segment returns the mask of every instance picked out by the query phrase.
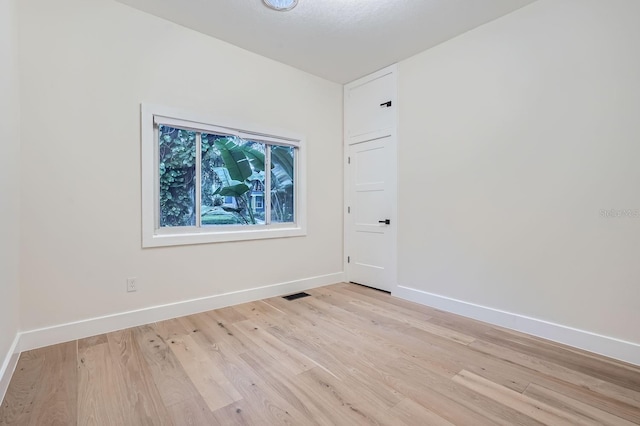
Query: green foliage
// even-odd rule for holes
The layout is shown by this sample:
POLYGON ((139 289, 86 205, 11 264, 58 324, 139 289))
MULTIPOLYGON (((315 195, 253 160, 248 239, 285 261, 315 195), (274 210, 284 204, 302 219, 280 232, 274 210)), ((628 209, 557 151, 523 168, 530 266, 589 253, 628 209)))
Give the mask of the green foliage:
POLYGON ((195 132, 188 131, 160 125, 159 132, 159 147, 160 205, 160 226, 187 226, 195 224, 195 132))
POLYGON ((264 153, 256 149, 246 145, 244 146, 240 146, 239 148, 244 154, 249 161, 254 171, 259 172, 264 172, 265 168, 265 157, 264 153))
POLYGON ((281 146, 271 146, 271 153, 272 166, 271 173, 271 190, 272 222, 290 222, 294 220, 294 193, 293 189, 294 181, 294 148, 281 146))
POLYGON ((202 215, 202 225, 231 225, 244 223, 234 214, 229 212, 221 211, 214 211, 202 215))
POLYGON ((281 166, 290 179, 292 179, 293 175, 294 166, 293 153, 293 148, 289 147, 279 146, 273 146, 271 151, 272 157, 272 163, 276 164, 281 166))
POLYGON ((236 207, 224 207, 224 211, 233 212, 247 224, 256 224, 258 219, 251 204, 251 188, 255 179, 264 183, 264 168, 265 160, 264 153, 252 146, 254 143, 230 137, 216 139, 214 145, 223 163, 223 167, 213 168, 220 185, 213 194, 226 197, 234 197, 236 207))
POLYGON ((220 138, 215 141, 215 146, 219 151, 225 166, 229 173, 231 179, 238 181, 244 181, 250 177, 253 173, 249 160, 241 148, 230 138, 220 138))
POLYGON ((248 185, 244 183, 240 183, 229 186, 221 187, 215 192, 223 196, 241 197, 245 194, 251 189, 248 185))
MULTIPOLYGON (((236 224, 241 223, 250 224, 263 223, 265 213, 252 207, 252 189, 264 188, 265 178, 265 144, 244 140, 231 136, 224 136, 201 133, 201 176, 202 224, 207 225, 236 224), (235 201, 232 205, 224 203, 225 197, 232 197, 235 201)), ((196 221, 196 181, 196 132, 173 128, 166 126, 159 126, 160 226, 194 226, 196 221)), ((277 222, 293 221, 294 148, 279 146, 269 146, 272 158, 271 177, 272 221, 277 222)))

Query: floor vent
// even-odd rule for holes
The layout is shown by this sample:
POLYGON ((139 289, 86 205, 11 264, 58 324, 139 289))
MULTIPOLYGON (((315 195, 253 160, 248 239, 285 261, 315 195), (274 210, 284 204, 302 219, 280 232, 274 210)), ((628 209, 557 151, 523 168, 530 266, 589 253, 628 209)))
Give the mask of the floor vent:
POLYGON ((301 298, 310 296, 310 294, 303 292, 299 292, 301 293, 297 293, 286 296, 283 296, 283 298, 290 301, 295 300, 301 298))

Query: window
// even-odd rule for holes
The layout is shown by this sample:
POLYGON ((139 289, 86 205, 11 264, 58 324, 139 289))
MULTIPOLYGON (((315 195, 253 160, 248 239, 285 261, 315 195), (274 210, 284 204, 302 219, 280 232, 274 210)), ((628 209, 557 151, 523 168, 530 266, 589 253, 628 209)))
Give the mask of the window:
POLYGON ((262 196, 255 196, 255 208, 258 212, 259 211, 264 209, 264 197, 262 196))
POLYGON ((142 178, 143 212, 143 246, 148 247, 285 237, 305 235, 304 171, 304 150, 302 138, 256 128, 249 130, 202 118, 165 108, 142 104, 142 178))

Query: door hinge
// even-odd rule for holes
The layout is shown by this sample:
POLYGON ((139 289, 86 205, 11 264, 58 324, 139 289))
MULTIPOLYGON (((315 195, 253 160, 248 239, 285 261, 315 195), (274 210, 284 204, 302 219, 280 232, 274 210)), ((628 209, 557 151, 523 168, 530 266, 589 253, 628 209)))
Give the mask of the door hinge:
POLYGON ((350 164, 350 157, 348 157, 348 164, 350 164))
POLYGON ((347 257, 347 262, 350 263, 350 256, 347 257))
POLYGON ((350 207, 349 205, 348 207, 348 213, 350 213, 351 212, 350 207))

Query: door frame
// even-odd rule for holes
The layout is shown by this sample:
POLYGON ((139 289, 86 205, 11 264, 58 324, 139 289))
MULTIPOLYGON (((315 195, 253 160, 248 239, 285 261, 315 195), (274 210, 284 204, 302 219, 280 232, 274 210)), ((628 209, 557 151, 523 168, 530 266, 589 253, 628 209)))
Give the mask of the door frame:
POLYGON ((351 204, 350 193, 351 178, 349 164, 349 147, 358 143, 389 136, 390 143, 389 152, 389 163, 395 169, 389 174, 391 178, 388 188, 391 205, 391 224, 388 230, 391 234, 391 256, 389 260, 388 287, 393 294, 397 289, 398 284, 397 269, 398 206, 398 192, 397 188, 398 176, 398 139, 397 135, 398 111, 398 97, 397 93, 398 71, 397 63, 344 85, 343 100, 344 121, 343 132, 344 196, 343 221, 344 227, 343 268, 346 281, 350 282, 349 271, 349 262, 351 243, 350 239, 352 230, 349 209, 351 204), (386 75, 391 75, 394 89, 391 98, 394 113, 392 123, 389 128, 373 132, 350 137, 348 132, 349 128, 348 118, 349 106, 349 90, 379 78, 386 75))

